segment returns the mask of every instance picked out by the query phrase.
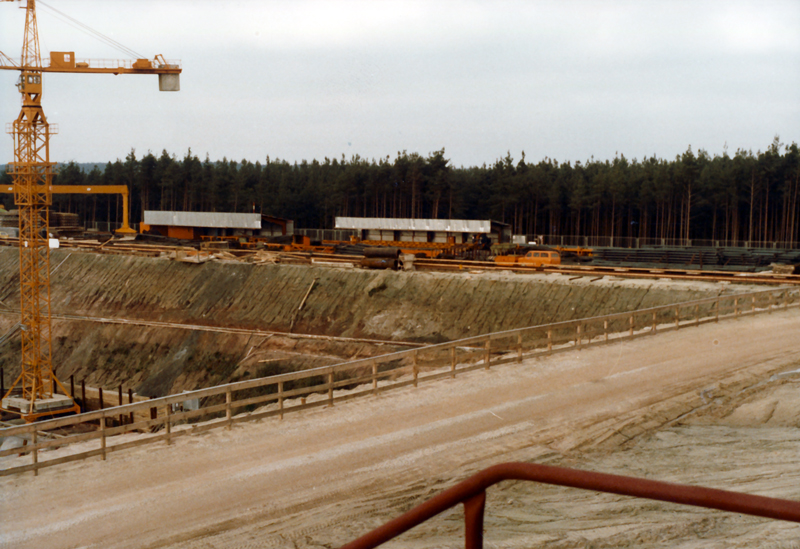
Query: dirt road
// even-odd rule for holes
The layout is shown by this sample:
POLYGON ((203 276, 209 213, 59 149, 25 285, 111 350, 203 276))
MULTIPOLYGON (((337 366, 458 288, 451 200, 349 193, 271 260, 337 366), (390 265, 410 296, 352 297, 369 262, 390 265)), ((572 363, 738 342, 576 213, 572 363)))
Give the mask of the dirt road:
MULTIPOLYGON (((178 439, 172 446, 154 446, 110 455, 108 461, 88 461, 47 469, 39 475, 0 479, 0 547, 168 547, 197 548, 337 546, 382 523, 481 468, 504 461, 535 461, 800 499, 800 474, 796 470, 800 398, 794 396, 792 371, 800 368, 800 314, 795 310, 692 328, 494 369, 301 414, 178 439)), ((648 546, 714 547, 749 546, 789 547, 800 538, 800 528, 792 525, 560 489, 510 483, 490 490, 487 511, 487 546, 597 547, 648 546)), ((392 547, 463 547, 459 509, 409 533, 392 547)))

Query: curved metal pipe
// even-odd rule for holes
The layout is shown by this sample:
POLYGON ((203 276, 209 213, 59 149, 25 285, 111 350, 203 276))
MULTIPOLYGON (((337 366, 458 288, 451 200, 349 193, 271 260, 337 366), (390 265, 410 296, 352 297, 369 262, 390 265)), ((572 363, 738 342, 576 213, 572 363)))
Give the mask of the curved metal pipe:
POLYGON ((469 549, 482 548, 482 522, 486 488, 504 480, 524 480, 544 483, 708 508, 781 520, 800 522, 800 502, 695 486, 677 484, 645 479, 529 463, 504 463, 486 469, 454 486, 367 534, 345 545, 342 549, 366 549, 376 547, 448 509, 460 503, 465 503, 465 546, 469 549))

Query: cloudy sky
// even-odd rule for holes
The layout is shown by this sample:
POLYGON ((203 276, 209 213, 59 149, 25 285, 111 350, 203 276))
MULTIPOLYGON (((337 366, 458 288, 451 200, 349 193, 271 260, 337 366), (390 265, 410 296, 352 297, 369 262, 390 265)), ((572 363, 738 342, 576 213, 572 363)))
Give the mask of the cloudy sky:
MULTIPOLYGON (((800 141, 800 0, 721 1, 554 1, 224 0, 38 0, 37 5, 42 56, 51 51, 74 51, 78 59, 126 58, 125 54, 93 38, 77 21, 150 58, 157 54, 182 61, 181 92, 159 93, 156 76, 46 74, 43 106, 50 122, 59 124, 59 135, 52 139, 51 156, 54 161, 100 162, 164 150, 181 158, 189 148, 201 158, 263 161, 267 156, 296 161, 358 155, 368 158, 395 157, 399 150, 427 154, 442 147, 454 166, 491 163, 510 152, 513 158, 575 160, 656 156, 669 159, 691 147, 717 154, 738 149, 765 150, 777 133, 785 143, 800 141)), ((20 54, 25 14, 18 2, 0 3, 0 51, 16 59, 20 54)), ((0 120, 11 122, 20 111, 15 72, 0 70, 0 120)), ((11 160, 11 137, 0 137, 1 160, 11 160)))

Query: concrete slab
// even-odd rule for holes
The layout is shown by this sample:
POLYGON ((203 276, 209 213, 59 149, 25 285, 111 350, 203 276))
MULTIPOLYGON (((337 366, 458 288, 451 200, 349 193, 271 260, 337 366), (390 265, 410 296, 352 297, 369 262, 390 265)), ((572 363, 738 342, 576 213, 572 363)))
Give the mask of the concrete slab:
POLYGON ((55 411, 61 409, 68 408, 74 405, 72 398, 68 396, 55 394, 51 398, 43 399, 36 399, 33 404, 33 410, 30 409, 31 402, 27 399, 20 397, 7 397, 2 400, 2 408, 11 411, 18 411, 24 414, 46 412, 55 411))

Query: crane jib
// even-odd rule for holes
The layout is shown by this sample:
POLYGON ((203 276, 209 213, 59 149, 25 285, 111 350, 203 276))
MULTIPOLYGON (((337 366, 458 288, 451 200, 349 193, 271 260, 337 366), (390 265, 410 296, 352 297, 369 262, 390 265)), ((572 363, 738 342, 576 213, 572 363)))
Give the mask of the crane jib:
POLYGON ((40 66, 26 66, 15 60, 4 56, 0 51, 0 69, 6 70, 67 73, 80 73, 139 74, 170 74, 177 75, 182 72, 180 60, 166 60, 161 56, 156 56, 153 60, 145 59, 128 60, 110 59, 76 59, 73 52, 50 52, 50 58, 45 58, 40 66))

